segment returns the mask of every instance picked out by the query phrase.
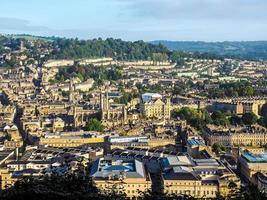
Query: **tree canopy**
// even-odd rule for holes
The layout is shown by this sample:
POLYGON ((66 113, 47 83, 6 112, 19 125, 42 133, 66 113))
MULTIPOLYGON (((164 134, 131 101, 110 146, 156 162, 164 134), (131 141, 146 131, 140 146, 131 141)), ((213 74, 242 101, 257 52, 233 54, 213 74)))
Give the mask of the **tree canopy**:
POLYGON ((86 124, 86 130, 89 131, 98 131, 100 132, 104 130, 104 128, 101 122, 102 121, 97 120, 99 119, 93 118, 89 120, 86 124))
POLYGON ((113 81, 111 80, 116 81, 122 78, 122 68, 117 66, 101 67, 100 66, 96 67, 92 65, 84 66, 74 65, 76 66, 72 66, 61 68, 59 68, 59 72, 56 75, 56 81, 61 82, 62 82, 71 78, 72 77, 78 77, 81 81, 85 81, 90 78, 92 78, 98 83, 102 83, 102 81, 106 80, 113 81))
POLYGON ((247 125, 252 125, 256 123, 258 119, 258 116, 255 114, 251 112, 252 113, 247 113, 243 114, 242 119, 243 123, 247 125))
POLYGON ((212 121, 209 114, 206 110, 189 108, 190 107, 184 107, 178 110, 174 110, 172 113, 172 117, 176 118, 178 117, 183 120, 185 120, 191 125, 199 129, 205 125, 212 122, 212 121))
POLYGON ((220 88, 210 89, 206 91, 208 97, 211 98, 216 98, 233 97, 252 96, 258 94, 254 90, 252 86, 252 83, 245 81, 240 81, 242 82, 226 83, 220 84, 220 88))
POLYGON ((218 125, 226 126, 230 124, 230 123, 227 117, 226 113, 219 111, 214 111, 211 116, 212 119, 214 124, 220 126, 218 125))
POLYGON ((141 60, 152 59, 153 54, 158 53, 162 53, 163 56, 169 53, 168 49, 162 45, 155 45, 143 42, 145 41, 128 42, 118 39, 109 38, 103 41, 101 38, 90 40, 66 39, 59 38, 53 42, 53 46, 58 47, 59 51, 58 50, 53 52, 53 57, 61 59, 78 59, 83 58, 106 57, 111 57, 118 60, 141 60))

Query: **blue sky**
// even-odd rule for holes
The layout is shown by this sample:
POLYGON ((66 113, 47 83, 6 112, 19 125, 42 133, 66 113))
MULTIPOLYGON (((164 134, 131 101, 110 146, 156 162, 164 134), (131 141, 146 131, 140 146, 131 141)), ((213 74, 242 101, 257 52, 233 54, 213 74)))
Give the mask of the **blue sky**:
POLYGON ((143 40, 147 41, 154 40, 187 40, 194 41, 198 40, 207 41, 229 41, 267 40, 267 0, 0 0, 0 33, 26 33, 38 35, 51 36, 77 37, 83 39, 88 39, 101 37, 104 38, 108 37, 121 38, 125 40, 143 40))

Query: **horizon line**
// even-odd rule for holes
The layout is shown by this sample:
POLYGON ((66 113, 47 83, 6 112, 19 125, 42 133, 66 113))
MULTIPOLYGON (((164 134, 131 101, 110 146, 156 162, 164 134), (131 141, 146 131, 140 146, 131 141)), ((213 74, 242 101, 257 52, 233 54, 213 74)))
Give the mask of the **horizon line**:
POLYGON ((177 40, 169 39, 171 40, 165 39, 161 39, 147 40, 147 41, 142 39, 138 40, 126 40, 121 38, 107 37, 104 38, 100 37, 89 38, 85 39, 77 37, 72 37, 60 36, 52 35, 48 36, 42 35, 33 34, 23 33, 0 33, 0 37, 1 35, 4 36, 28 36, 44 38, 52 38, 65 39, 69 39, 88 40, 92 40, 101 38, 101 39, 105 40, 109 38, 114 39, 120 39, 124 41, 128 41, 133 42, 142 41, 147 43, 156 42, 194 42, 211 43, 215 43, 234 42, 267 42, 267 38, 266 40, 217 40, 213 41, 201 40, 177 40))

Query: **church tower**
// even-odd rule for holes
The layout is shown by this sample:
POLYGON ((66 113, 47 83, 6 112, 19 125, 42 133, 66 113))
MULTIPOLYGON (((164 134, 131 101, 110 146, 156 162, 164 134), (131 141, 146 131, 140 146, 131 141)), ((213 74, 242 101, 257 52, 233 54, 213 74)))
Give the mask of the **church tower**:
POLYGON ((74 85, 72 77, 69 83, 69 102, 72 103, 74 102, 74 85))
POLYGON ((123 123, 126 123, 128 118, 127 116, 127 112, 126 105, 123 105, 122 107, 123 119, 123 123))
POLYGON ((101 89, 100 96, 100 110, 103 111, 104 107, 104 96, 102 91, 101 89))
POLYGON ((101 112, 102 120, 108 120, 110 119, 109 104, 109 98, 108 91, 106 91, 104 95, 101 91, 100 98, 100 108, 101 112))
POLYGON ((20 44, 20 52, 23 52, 25 50, 24 43, 21 39, 20 44))

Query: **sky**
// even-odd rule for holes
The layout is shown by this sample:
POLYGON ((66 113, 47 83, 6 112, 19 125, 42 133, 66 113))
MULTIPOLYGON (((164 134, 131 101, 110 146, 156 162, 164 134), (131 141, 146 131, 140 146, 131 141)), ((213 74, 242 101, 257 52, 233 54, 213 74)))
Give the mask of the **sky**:
POLYGON ((149 41, 156 40, 191 41, 244 41, 267 40, 267 0, 0 0, 0 33, 17 34, 23 33, 44 36, 57 36, 71 38, 89 39, 102 37, 103 38, 112 37, 130 41, 141 40, 149 41))

